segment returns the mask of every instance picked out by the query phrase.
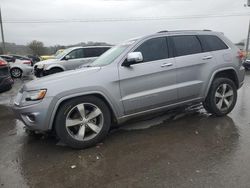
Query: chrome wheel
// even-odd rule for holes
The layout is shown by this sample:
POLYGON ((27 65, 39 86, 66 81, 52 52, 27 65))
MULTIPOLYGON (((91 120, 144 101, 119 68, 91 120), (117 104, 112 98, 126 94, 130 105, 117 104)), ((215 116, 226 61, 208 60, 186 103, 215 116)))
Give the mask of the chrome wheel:
POLYGON ((65 125, 67 130, 71 137, 80 141, 85 141, 90 140, 97 136, 98 134, 101 130, 103 126, 104 120, 103 114, 101 110, 95 105, 90 103, 82 103, 75 106, 67 113, 65 125))
POLYGON ((17 78, 21 77, 22 73, 22 71, 21 70, 17 68, 13 68, 11 71, 11 75, 15 78, 17 78))
POLYGON ((234 100, 234 95, 233 88, 228 84, 224 83, 224 84, 219 85, 215 93, 215 99, 216 107, 221 111, 227 111, 231 106, 234 100))

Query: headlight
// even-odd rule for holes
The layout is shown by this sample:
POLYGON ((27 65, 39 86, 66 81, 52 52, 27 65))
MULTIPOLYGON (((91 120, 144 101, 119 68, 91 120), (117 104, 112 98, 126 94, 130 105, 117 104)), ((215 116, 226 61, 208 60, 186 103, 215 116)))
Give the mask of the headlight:
POLYGON ((45 89, 40 89, 40 90, 24 91, 23 92, 21 99, 21 101, 20 102, 16 101, 16 104, 20 104, 21 106, 25 106, 35 104, 39 102, 45 97, 47 90, 45 89))
POLYGON ((37 67, 39 69, 43 69, 45 65, 43 64, 38 64, 37 67))
POLYGON ((35 101, 43 99, 45 97, 47 90, 45 89, 40 89, 42 90, 29 91, 27 92, 26 90, 26 94, 25 99, 27 101, 35 101))

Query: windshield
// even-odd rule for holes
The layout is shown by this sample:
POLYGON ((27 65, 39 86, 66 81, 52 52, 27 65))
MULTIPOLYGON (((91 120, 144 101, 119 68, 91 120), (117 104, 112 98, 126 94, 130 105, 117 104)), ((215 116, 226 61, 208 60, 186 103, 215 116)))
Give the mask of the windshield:
POLYGON ((70 52, 72 49, 73 48, 69 48, 64 50, 60 53, 58 54, 53 58, 57 59, 60 59, 70 52))
POLYGON ((124 45, 119 45, 112 48, 103 54, 97 59, 92 63, 91 62, 90 66, 104 66, 112 63, 117 57, 121 55, 124 50, 130 45, 126 44, 122 44, 124 45))

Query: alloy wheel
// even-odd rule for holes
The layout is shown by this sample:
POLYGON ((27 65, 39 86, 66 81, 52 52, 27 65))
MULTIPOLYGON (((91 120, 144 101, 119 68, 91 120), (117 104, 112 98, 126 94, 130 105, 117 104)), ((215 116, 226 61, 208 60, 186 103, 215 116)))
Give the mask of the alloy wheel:
POLYGON ((224 83, 222 84, 221 85, 220 84, 215 93, 215 100, 216 106, 220 111, 224 111, 228 110, 231 106, 233 102, 234 98, 234 94, 233 89, 229 84, 224 83))
POLYGON ((22 72, 21 71, 20 69, 14 68, 16 69, 12 69, 11 72, 11 73, 14 78, 18 78, 21 77, 22 72))
POLYGON ((85 141, 90 140, 97 136, 98 134, 101 130, 103 126, 104 120, 103 114, 101 110, 95 105, 90 103, 82 103, 75 106, 67 113, 65 125, 67 130, 71 137, 80 141, 85 141))

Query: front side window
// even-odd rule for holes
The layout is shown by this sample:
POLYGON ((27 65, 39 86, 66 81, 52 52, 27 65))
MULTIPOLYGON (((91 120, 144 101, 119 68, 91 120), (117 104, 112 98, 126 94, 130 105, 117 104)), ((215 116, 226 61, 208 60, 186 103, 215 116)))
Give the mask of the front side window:
POLYGON ((69 59, 73 59, 84 58, 84 56, 83 49, 76 49, 74 50, 68 54, 69 58, 69 59))
POLYGON ((198 35, 198 37, 201 42, 203 49, 205 52, 221 50, 228 49, 228 47, 221 39, 216 36, 212 35, 198 35))
POLYGON ((143 62, 146 62, 159 60, 168 58, 168 50, 167 41, 165 37, 158 37, 160 38, 156 38, 150 39, 141 44, 134 52, 141 52, 143 56, 143 62))
POLYGON ((199 53, 203 52, 202 51, 201 45, 197 37, 192 35, 188 35, 184 36, 173 36, 171 37, 174 45, 175 47, 175 56, 182 56, 194 54, 199 53))

